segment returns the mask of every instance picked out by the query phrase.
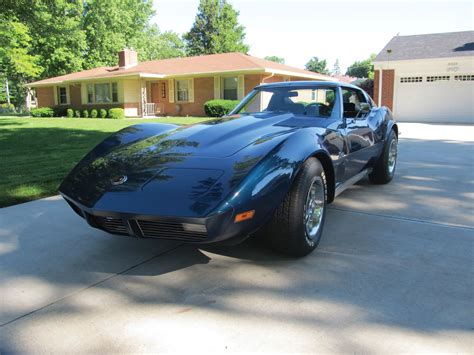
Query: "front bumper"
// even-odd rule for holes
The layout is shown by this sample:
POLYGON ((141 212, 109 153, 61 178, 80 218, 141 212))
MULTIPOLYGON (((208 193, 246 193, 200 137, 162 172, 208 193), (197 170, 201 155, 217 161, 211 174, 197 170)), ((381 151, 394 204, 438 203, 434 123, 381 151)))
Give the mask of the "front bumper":
POLYGON ((124 212, 110 211, 104 211, 86 207, 63 194, 61 194, 74 211, 88 222, 92 227, 100 229, 112 234, 125 235, 140 238, 151 238, 176 240, 190 243, 205 244, 219 242, 227 240, 244 238, 260 227, 259 220, 256 215, 253 219, 235 223, 235 212, 232 208, 225 212, 208 216, 202 218, 184 217, 168 217, 136 214, 124 212))

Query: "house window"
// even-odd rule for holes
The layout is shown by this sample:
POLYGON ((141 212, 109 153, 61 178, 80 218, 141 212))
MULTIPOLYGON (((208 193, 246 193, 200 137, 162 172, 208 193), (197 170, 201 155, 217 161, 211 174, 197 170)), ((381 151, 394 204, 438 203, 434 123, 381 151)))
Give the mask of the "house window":
POLYGON ((161 84, 161 98, 164 98, 162 99, 166 98, 166 84, 167 83, 163 82, 161 84))
POLYGON ((95 84, 94 88, 95 90, 95 102, 98 103, 107 103, 111 102, 110 90, 110 86, 107 82, 107 84, 95 84))
POLYGON ((58 87, 58 101, 60 105, 64 105, 68 104, 67 97, 67 91, 66 87, 58 87))
POLYGON ((223 99, 228 100, 237 100, 238 96, 238 81, 237 77, 224 77, 226 78, 222 78, 222 84, 223 96, 222 94, 223 99))
POLYGON ((117 83, 113 83, 111 84, 112 98, 112 102, 118 102, 118 92, 117 83))
POLYGON ((87 102, 89 103, 93 103, 94 101, 94 86, 92 84, 88 84, 87 87, 87 102))
POLYGON ((87 103, 105 103, 118 102, 118 83, 101 83, 99 84, 87 84, 87 103))
POLYGON ((185 80, 176 80, 176 85, 177 101, 180 102, 185 102, 189 100, 189 90, 188 81, 187 79, 185 80))
POLYGON ((418 76, 414 77, 401 77, 400 80, 401 83, 414 83, 421 82, 423 81, 421 76, 418 76))

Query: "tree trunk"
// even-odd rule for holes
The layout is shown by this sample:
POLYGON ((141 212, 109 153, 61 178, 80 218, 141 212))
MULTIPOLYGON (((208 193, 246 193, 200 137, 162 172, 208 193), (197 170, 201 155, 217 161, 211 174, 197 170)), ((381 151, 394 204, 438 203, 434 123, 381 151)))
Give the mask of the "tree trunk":
POLYGON ((5 82, 6 93, 7 103, 9 107, 10 105, 10 96, 8 83, 8 79, 6 77, 5 82))

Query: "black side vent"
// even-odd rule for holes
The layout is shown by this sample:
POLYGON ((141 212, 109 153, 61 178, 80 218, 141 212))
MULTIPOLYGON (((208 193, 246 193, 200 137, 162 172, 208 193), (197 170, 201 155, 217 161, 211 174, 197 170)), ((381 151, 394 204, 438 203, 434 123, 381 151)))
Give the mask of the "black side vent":
POLYGON ((94 218, 97 225, 102 229, 110 233, 115 234, 127 235, 129 234, 127 224, 125 220, 118 218, 107 217, 103 217, 95 216, 94 218))
POLYGON ((201 242, 207 238, 207 231, 205 225, 188 223, 180 223, 164 221, 156 221, 136 220, 137 223, 144 237, 178 240, 188 242, 201 242))

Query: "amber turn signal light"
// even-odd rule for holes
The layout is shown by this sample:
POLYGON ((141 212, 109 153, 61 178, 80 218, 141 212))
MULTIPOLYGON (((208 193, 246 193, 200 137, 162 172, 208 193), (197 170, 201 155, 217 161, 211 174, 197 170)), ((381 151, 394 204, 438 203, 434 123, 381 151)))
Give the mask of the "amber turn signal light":
POLYGON ((234 222, 237 223, 254 218, 255 210, 251 210, 249 211, 243 212, 236 215, 235 218, 234 222))

